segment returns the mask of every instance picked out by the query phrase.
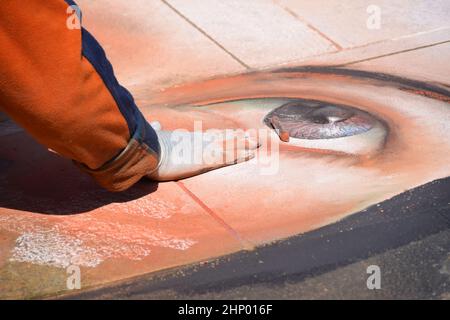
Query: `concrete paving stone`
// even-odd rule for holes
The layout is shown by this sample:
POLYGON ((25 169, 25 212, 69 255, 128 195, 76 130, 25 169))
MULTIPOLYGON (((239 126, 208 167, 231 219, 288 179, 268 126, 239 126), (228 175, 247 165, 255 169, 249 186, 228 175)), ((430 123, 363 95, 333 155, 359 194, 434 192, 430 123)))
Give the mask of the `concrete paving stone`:
POLYGON ((196 25, 246 64, 253 68, 262 67, 312 56, 337 50, 333 44, 299 20, 269 0, 244 1, 234 0, 225 1, 215 0, 208 1, 196 0, 187 1, 179 0, 168 0, 169 3, 196 25))
POLYGON ((394 54, 398 54, 422 48, 432 47, 433 46, 446 43, 450 41, 450 28, 445 28, 447 29, 436 30, 419 34, 411 35, 369 44, 363 46, 321 55, 284 64, 284 66, 291 65, 346 65, 353 64, 370 59, 374 59, 394 54))
POLYGON ((327 0, 309 1, 287 0, 274 0, 281 6, 291 11, 315 27, 344 48, 350 48, 399 37, 450 27, 450 2, 446 0, 427 1, 417 0, 357 0, 351 1, 327 0), (373 12, 370 6, 376 6, 380 11, 380 29, 369 29, 366 23, 373 12))

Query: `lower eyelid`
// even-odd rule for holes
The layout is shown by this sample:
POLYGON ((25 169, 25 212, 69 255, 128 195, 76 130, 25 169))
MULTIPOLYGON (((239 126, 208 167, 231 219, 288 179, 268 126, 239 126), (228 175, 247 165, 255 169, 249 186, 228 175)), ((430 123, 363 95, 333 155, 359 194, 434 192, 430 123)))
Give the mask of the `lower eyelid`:
POLYGON ((348 154, 370 156, 379 152, 383 149, 387 136, 387 131, 383 124, 379 123, 368 131, 361 134, 346 137, 329 139, 302 139, 292 138, 288 141, 290 145, 296 146, 308 149, 316 149, 332 151, 348 154))

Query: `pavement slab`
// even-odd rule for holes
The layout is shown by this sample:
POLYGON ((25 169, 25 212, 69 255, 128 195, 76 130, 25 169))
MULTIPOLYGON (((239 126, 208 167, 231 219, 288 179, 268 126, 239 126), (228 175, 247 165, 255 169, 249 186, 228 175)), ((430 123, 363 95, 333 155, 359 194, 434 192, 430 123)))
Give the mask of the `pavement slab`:
POLYGON ((215 0, 209 1, 195 0, 187 2, 180 0, 168 0, 167 2, 179 12, 248 66, 254 68, 268 66, 337 50, 335 45, 299 20, 269 0, 243 1, 235 0, 225 1, 215 0))
POLYGON ((434 30, 448 29, 450 25, 448 18, 450 11, 450 3, 445 0, 430 1, 412 0, 407 1, 399 0, 357 0, 349 2, 334 0, 305 1, 289 0, 276 0, 275 2, 316 28, 343 48, 351 48, 400 37, 416 35, 434 30), (371 18, 374 14, 379 15, 380 20, 379 27, 374 25, 370 27, 371 18))
POLYGON ((0 298, 34 298, 65 291, 67 278, 66 269, 73 265, 81 268, 81 281, 84 288, 190 263, 241 250, 244 246, 238 238, 195 202, 175 183, 156 184, 149 181, 143 181, 126 193, 115 194, 102 190, 68 161, 49 152, 22 132, 0 137, 0 228, 0 298))

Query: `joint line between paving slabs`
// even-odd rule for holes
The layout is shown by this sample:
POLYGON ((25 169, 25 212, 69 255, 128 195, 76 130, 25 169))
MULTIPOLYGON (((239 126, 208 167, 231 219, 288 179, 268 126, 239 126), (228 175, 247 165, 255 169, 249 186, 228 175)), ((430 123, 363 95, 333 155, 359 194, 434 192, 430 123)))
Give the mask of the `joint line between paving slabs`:
POLYGON ((247 241, 248 240, 243 239, 241 235, 227 223, 217 214, 198 197, 191 191, 180 181, 176 181, 176 184, 195 202, 207 213, 230 233, 240 242, 244 249, 250 249, 255 247, 247 241))
POLYGON ((237 62, 241 65, 247 69, 251 69, 251 67, 245 63, 222 45, 197 25, 182 13, 169 3, 165 0, 161 0, 162 2, 178 15, 184 20, 206 37, 226 53, 237 62))
POLYGON ((409 49, 402 50, 385 54, 367 58, 337 65, 336 66, 338 67, 351 65, 359 63, 373 60, 381 58, 395 55, 409 52, 413 51, 427 48, 444 44, 449 43, 450 43, 450 40, 445 40, 447 41, 443 41, 427 45, 425 45, 409 49))
POLYGON ((328 41, 329 42, 335 47, 337 51, 342 51, 343 47, 329 37, 324 33, 308 22, 303 18, 301 17, 289 8, 283 6, 276 1, 275 0, 275 4, 279 5, 279 6, 292 16, 304 24, 310 29, 321 37, 328 41))

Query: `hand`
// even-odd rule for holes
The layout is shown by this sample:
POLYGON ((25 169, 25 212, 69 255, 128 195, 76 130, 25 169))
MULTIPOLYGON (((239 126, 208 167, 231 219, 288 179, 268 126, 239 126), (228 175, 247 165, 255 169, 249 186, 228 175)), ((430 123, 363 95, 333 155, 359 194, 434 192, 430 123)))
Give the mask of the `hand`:
POLYGON ((254 158, 256 150, 259 146, 256 137, 251 137, 245 134, 241 131, 222 130, 218 130, 203 132, 189 132, 181 130, 171 131, 163 131, 159 122, 152 122, 151 124, 158 136, 161 149, 159 166, 156 170, 148 174, 148 177, 157 181, 166 181, 177 180, 193 176, 226 166, 236 164, 254 158))

